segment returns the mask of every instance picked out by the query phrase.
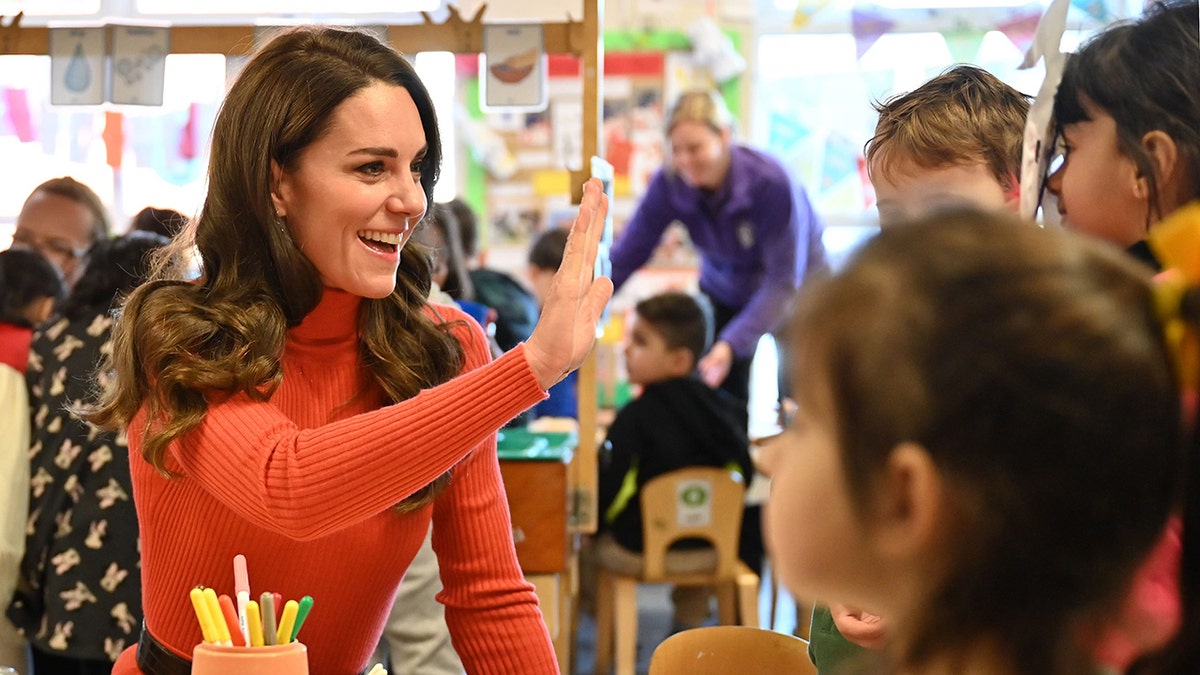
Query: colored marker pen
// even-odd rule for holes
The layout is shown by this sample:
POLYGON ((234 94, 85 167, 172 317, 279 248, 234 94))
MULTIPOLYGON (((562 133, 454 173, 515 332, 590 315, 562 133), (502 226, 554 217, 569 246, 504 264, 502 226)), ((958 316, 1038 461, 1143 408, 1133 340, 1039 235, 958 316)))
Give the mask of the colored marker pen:
POLYGON ((234 646, 248 646, 245 638, 237 624, 238 618, 233 601, 228 595, 223 594, 219 596, 219 602, 224 620, 229 628, 229 635, 234 646))
POLYGON ((294 600, 289 600, 285 603, 278 629, 278 644, 286 644, 290 643, 293 630, 298 612, 298 603, 294 600))
POLYGON ((277 644, 277 630, 275 614, 275 603, 273 594, 269 592, 265 592, 261 595, 260 602, 260 608, 262 613, 263 633, 264 641, 266 645, 273 645, 277 644))
POLYGON ((250 600, 250 590, 246 560, 243 554, 237 554, 234 559, 235 594, 237 606, 237 616, 239 628, 248 644, 249 635, 246 612, 247 605, 250 600))

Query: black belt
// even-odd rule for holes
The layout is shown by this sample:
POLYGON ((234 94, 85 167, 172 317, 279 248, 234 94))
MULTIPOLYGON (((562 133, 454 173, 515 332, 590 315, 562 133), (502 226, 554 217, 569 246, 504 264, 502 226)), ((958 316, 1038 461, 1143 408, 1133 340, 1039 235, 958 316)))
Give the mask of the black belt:
POLYGON ((143 620, 136 655, 137 664, 143 675, 191 675, 191 662, 179 656, 165 647, 152 636, 147 629, 145 621, 143 620))

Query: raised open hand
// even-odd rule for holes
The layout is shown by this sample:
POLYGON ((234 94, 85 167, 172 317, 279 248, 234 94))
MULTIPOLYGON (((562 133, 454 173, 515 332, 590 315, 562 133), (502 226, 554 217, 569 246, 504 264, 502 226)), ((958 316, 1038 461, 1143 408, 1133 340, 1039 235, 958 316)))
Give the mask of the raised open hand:
POLYGON ((593 278, 594 265, 608 209, 608 202, 599 180, 592 177, 585 184, 583 198, 568 238, 562 262, 554 278, 536 327, 525 346, 526 356, 541 387, 548 389, 580 365, 595 341, 597 322, 613 291, 612 281, 606 277, 593 278))

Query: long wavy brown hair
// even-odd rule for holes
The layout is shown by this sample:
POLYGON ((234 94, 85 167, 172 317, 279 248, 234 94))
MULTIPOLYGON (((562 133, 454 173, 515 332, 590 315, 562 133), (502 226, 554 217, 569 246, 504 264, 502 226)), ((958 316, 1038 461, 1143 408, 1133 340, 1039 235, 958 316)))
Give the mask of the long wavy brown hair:
MULTIPOLYGON (((429 204, 441 161, 441 145, 431 98, 411 66, 398 53, 365 33, 324 27, 305 27, 280 34, 254 55, 229 91, 214 126, 207 195, 200 214, 160 257, 153 279, 130 295, 115 329, 113 353, 104 368, 113 375, 86 419, 103 428, 125 427, 144 406, 149 414, 142 440, 144 458, 165 475, 172 476, 164 461, 169 444, 202 422, 211 396, 243 393, 256 400, 268 400, 280 384, 286 332, 314 309, 325 290, 319 275, 273 210, 271 199, 271 162, 290 169, 304 149, 325 133, 335 109, 351 95, 379 81, 406 88, 416 105, 428 146, 419 170, 429 204)), ((402 249, 396 288, 387 298, 363 301, 359 314, 360 360, 392 403, 455 377, 464 361, 463 349, 446 324, 435 324, 423 311, 432 278, 427 252, 411 242, 402 249)), ((449 472, 398 505, 399 510, 411 510, 429 501, 449 481, 449 472)))

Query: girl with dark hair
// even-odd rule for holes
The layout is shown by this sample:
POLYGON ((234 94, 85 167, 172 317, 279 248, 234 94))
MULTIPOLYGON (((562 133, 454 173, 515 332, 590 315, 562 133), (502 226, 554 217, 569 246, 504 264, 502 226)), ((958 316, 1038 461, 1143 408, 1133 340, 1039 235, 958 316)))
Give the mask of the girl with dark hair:
MULTIPOLYGON (((1065 226, 1121 247, 1156 270, 1161 264, 1147 243, 1150 232, 1159 222, 1191 200, 1200 199, 1200 15, 1196 1, 1153 3, 1141 19, 1108 27, 1068 58, 1054 104, 1055 119, 1062 137, 1063 165, 1048 178, 1047 189, 1056 196, 1065 226)), ((1179 570, 1198 569, 1200 554, 1190 566, 1185 558, 1181 569, 1179 521, 1172 518, 1153 553, 1146 560, 1114 625, 1096 637, 1100 661, 1124 671, 1139 655, 1162 646, 1175 633, 1179 622, 1179 570)))
MULTIPOLYGON (((1185 441, 1176 350, 1167 330, 1185 317, 1196 325, 1191 295, 1153 284, 1150 271, 1114 248, 1064 231, 1039 229, 1000 214, 955 213, 885 230, 864 246, 840 273, 818 284, 802 297, 790 329, 793 391, 800 405, 795 420, 762 458, 773 481, 764 521, 768 545, 783 581, 800 598, 834 597, 880 610, 892 628, 885 655, 894 672, 915 675, 962 673, 997 675, 1095 675, 1099 672, 1087 639, 1124 605, 1134 573, 1160 539, 1163 525, 1184 494, 1184 476, 1195 469, 1197 456, 1185 441)), ((1151 672, 1179 675, 1196 671, 1195 617, 1188 613, 1175 664, 1151 672)), ((1188 256, 1200 253, 1200 238, 1192 236, 1188 256)))
POLYGON ((1105 29, 1068 58, 1055 100, 1054 115, 1061 133, 1064 156, 1062 166, 1048 178, 1047 189, 1056 196, 1065 226, 1098 237, 1127 249, 1154 267, 1158 265, 1144 243, 1150 228, 1184 203, 1200 197, 1200 65, 1197 3, 1193 1, 1152 4, 1143 18, 1105 29))
POLYGON ((215 123, 206 199, 198 216, 172 242, 162 274, 133 292, 121 311, 100 402, 88 419, 107 428, 128 428, 131 469, 141 532, 144 622, 137 650, 123 653, 115 673, 183 671, 202 634, 186 598, 197 582, 232 590, 231 560, 244 553, 253 586, 295 598, 311 594, 319 603, 303 627, 311 673, 346 675, 362 671, 378 641, 397 586, 431 524, 444 587, 440 595, 456 650, 470 673, 557 673, 556 658, 533 592, 518 566, 496 452, 496 431, 506 420, 545 397, 545 390, 579 365, 592 346, 598 317, 612 290, 610 281, 591 274, 607 204, 596 181, 589 181, 554 295, 529 341, 492 363, 483 331, 457 309, 427 305, 431 271, 426 251, 408 241, 430 202, 442 153, 430 97, 409 63, 390 47, 363 33, 324 27, 289 30, 270 41, 250 59, 227 95, 215 123), (199 279, 186 276, 193 245, 199 256, 199 279))

